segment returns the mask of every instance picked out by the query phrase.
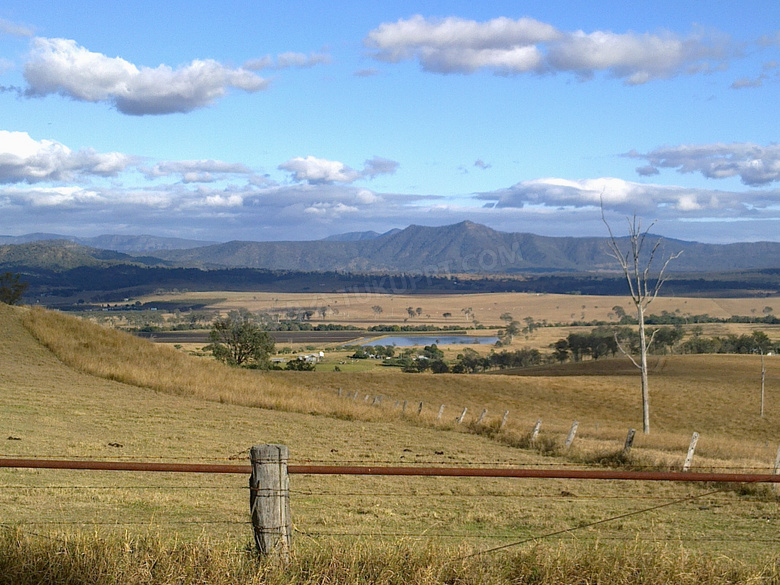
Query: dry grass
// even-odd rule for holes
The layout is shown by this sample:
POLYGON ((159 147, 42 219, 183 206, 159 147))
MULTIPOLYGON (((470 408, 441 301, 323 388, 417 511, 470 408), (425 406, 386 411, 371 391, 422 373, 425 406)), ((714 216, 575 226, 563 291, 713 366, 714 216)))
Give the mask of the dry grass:
MULTIPOLYGON (((444 375, 399 375, 394 371, 344 372, 262 372, 229 368, 209 359, 194 359, 181 352, 54 312, 37 309, 25 312, 24 323, 40 341, 68 365, 88 374, 176 395, 187 396, 231 404, 368 421, 405 419, 415 424, 468 430, 453 423, 464 407, 468 408, 467 424, 487 408, 486 424, 494 424, 505 410, 511 411, 503 442, 516 445, 538 418, 543 418, 543 434, 564 437, 573 419, 580 422, 577 447, 586 456, 589 451, 600 452, 622 442, 627 430, 641 419, 636 376, 627 360, 610 360, 570 365, 560 370, 535 372, 544 376, 444 375), (383 395, 382 408, 372 407, 373 397, 383 395), (407 400, 407 415, 400 414, 400 403, 407 400), (422 416, 417 416, 417 405, 424 402, 422 416), (441 419, 436 418, 441 405, 446 405, 441 419)), ((634 445, 643 465, 662 467, 679 467, 693 430, 702 434, 695 465, 709 468, 730 467, 767 469, 773 463, 780 418, 777 395, 780 385, 773 358, 768 361, 766 417, 758 417, 759 358, 755 356, 677 356, 654 359, 651 369, 651 410, 654 433, 639 437, 634 445)))
POLYGON ((34 308, 24 315, 23 323, 41 343, 68 365, 80 371, 107 379, 177 395, 194 397, 239 405, 287 411, 304 412, 351 418, 356 417, 367 419, 377 418, 376 413, 363 405, 334 401, 330 395, 319 394, 305 390, 283 378, 273 378, 256 371, 231 368, 213 360, 196 360, 170 347, 161 347, 118 331, 102 327, 55 312, 34 308))
POLYGON ((0 535, 0 585, 51 585, 89 583, 93 585, 246 584, 270 585, 321 584, 426 585, 456 583, 465 585, 607 583, 614 585, 635 585, 674 583, 679 585, 774 584, 780 580, 780 563, 770 562, 756 568, 725 559, 687 553, 675 547, 644 545, 637 541, 614 547, 568 543, 550 547, 534 546, 509 553, 465 558, 468 552, 431 544, 422 547, 413 543, 332 545, 325 547, 301 547, 288 563, 259 562, 244 550, 213 545, 206 540, 185 543, 165 541, 158 538, 120 538, 96 540, 92 537, 70 536, 45 541, 16 532, 0 535))

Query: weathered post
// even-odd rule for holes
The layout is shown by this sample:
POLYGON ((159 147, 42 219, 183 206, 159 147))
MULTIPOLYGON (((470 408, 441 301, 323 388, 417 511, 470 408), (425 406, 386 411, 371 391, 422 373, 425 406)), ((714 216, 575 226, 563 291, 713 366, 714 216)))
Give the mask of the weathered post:
POLYGON ((419 404, 417 411, 417 414, 420 415, 422 411, 424 403, 422 400, 419 404))
POLYGON ((632 448, 633 443, 635 436, 636 431, 632 428, 630 428, 627 435, 622 453, 624 457, 628 457, 632 448))
POLYGON ((579 423, 578 421, 574 421, 571 427, 567 437, 565 441, 564 448, 568 450, 571 446, 575 438, 577 430, 579 423))
POLYGON ((503 415, 499 429, 500 430, 502 430, 505 426, 506 425, 509 413, 509 410, 505 410, 504 414, 503 415))
POLYGON ((483 409, 483 410, 478 418, 478 419, 476 423, 477 425, 481 425, 487 413, 487 409, 483 409))
POLYGON ((283 558, 288 558, 291 545, 292 526, 290 510, 287 464, 289 457, 288 446, 271 444, 254 446, 250 450, 250 458, 252 465, 252 472, 250 478, 250 508, 256 546, 260 556, 278 555, 283 558))
POLYGON ((440 421, 441 420, 445 406, 446 405, 442 404, 438 412, 436 421, 440 421))
POLYGON ((464 419, 468 409, 469 408, 465 407, 464 408, 460 415, 456 420, 457 423, 460 424, 462 423, 464 419))
POLYGON ((531 432, 530 441, 533 443, 537 438, 539 434, 541 425, 542 424, 542 420, 541 418, 536 421, 536 422, 531 432))
POLYGON ((683 466, 682 471, 689 471, 691 467, 695 451, 699 437, 698 432, 694 432, 690 443, 688 452, 683 466))

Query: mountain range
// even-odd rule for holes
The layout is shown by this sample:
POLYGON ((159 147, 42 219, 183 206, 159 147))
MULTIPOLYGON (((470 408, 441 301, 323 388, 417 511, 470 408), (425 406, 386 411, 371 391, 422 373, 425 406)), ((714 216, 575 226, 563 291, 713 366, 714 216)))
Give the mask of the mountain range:
MULTIPOLYGON (((260 242, 242 241, 215 243, 150 236, 99 236, 95 238, 81 238, 35 234, 13 238, 0 236, 0 261, 0 270, 9 270, 16 266, 36 266, 48 269, 128 263, 150 266, 198 268, 204 269, 237 268, 316 272, 422 273, 443 276, 451 274, 484 274, 613 272, 619 268, 615 259, 608 255, 607 238, 589 237, 547 237, 524 233, 499 232, 483 225, 465 221, 457 224, 439 227, 412 226, 379 234, 372 232, 357 232, 315 241, 260 242)), ((669 272, 723 272, 780 268, 780 243, 768 242, 725 244, 707 244, 662 238, 656 262, 657 266, 671 254, 683 253, 669 265, 669 272)), ((645 249, 651 248, 660 237, 649 234, 645 249)))

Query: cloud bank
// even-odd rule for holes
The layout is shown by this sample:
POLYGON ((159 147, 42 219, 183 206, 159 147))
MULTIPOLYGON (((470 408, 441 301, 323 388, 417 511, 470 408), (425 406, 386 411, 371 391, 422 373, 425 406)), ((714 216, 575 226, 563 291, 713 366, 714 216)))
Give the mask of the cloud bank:
POLYGON ((571 180, 556 178, 546 178, 520 182, 508 188, 476 195, 477 199, 488 202, 486 206, 497 209, 508 208, 546 207, 551 209, 562 208, 598 208, 602 201, 606 210, 626 215, 636 214, 663 219, 676 220, 682 218, 689 220, 706 220, 714 218, 754 218, 758 210, 773 209, 780 212, 780 190, 739 192, 636 183, 614 178, 603 178, 580 180, 571 180))
POLYGON ((581 79, 588 79, 598 72, 605 72, 629 85, 639 85, 654 80, 710 71, 722 67, 735 52, 728 38, 715 33, 699 33, 683 36, 669 32, 647 33, 597 31, 589 33, 581 31, 562 31, 549 24, 529 18, 515 20, 504 17, 482 22, 458 18, 432 19, 417 15, 411 18, 383 24, 369 32, 364 42, 376 60, 393 63, 405 60, 417 60, 425 71, 446 74, 469 74, 483 69, 500 75, 572 73, 581 79))
POLYGON ((771 144, 764 146, 751 143, 716 143, 699 145, 685 145, 659 148, 647 153, 630 152, 625 155, 634 158, 647 160, 649 165, 637 168, 638 174, 646 176, 658 174, 660 168, 672 168, 681 173, 698 173, 710 179, 721 179, 739 176, 744 184, 751 186, 763 186, 780 180, 780 144, 771 144))
MULTIPOLYGON (((665 231, 690 240, 696 233, 712 234, 714 225, 724 226, 720 238, 757 239, 763 234, 762 221, 780 221, 780 189, 722 190, 641 183, 606 177, 576 180, 555 177, 521 181, 507 188, 458 197, 457 202, 442 196, 379 192, 352 184, 397 170, 398 162, 376 156, 366 160, 359 171, 341 162, 308 156, 292 158, 277 167, 291 176, 292 182, 284 185, 267 175, 260 175, 244 164, 209 159, 148 162, 142 158, 121 153, 100 153, 91 149, 73 150, 54 140, 37 140, 22 132, 0 131, 0 212, 7 225, 26 231, 72 232, 75 225, 85 235, 121 231, 132 233, 162 233, 214 239, 291 239, 322 237, 337 232, 373 230, 380 231, 411 224, 440 225, 471 219, 507 231, 525 231, 549 235, 598 233, 602 229, 600 209, 601 201, 609 218, 636 215, 659 220, 665 231)), ((648 160, 648 169, 674 168, 681 172, 701 172, 718 179, 744 175, 762 185, 779 178, 767 170, 777 165, 777 147, 745 144, 663 147, 648 153, 627 155, 648 160), (763 170, 758 174, 752 161, 762 160, 763 170), (720 164, 725 156, 730 163, 725 167, 720 164)))

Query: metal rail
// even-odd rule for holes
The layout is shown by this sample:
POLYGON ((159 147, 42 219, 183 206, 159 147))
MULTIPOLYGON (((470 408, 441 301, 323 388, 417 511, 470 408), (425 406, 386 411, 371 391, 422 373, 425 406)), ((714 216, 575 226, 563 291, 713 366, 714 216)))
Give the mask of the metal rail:
MULTIPOLYGON (((575 479, 699 482, 747 483, 780 483, 780 475, 768 473, 667 472, 663 471, 534 469, 430 467, 387 467, 320 465, 288 465, 288 474, 335 475, 425 476, 464 477, 521 478, 575 479)), ((0 468, 20 468, 157 472, 238 474, 250 474, 251 466, 244 464, 209 464, 101 461, 32 459, 0 459, 0 468)))

